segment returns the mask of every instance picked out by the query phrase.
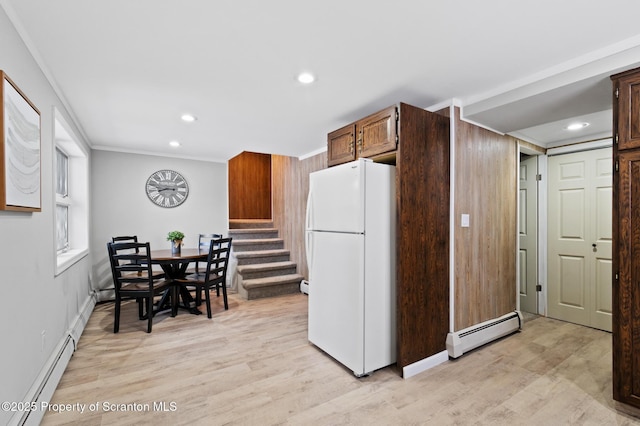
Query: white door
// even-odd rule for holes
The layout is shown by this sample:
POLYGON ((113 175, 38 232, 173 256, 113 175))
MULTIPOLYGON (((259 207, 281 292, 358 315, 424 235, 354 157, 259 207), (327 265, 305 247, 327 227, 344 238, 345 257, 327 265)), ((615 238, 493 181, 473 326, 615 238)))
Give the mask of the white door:
POLYGON ((536 287, 538 282, 537 277, 537 245, 538 225, 537 210, 538 198, 537 183, 538 157, 534 155, 523 158, 520 162, 519 201, 519 288, 520 310, 532 313, 538 313, 536 287))
POLYGON ((549 157, 548 276, 548 312, 551 317, 601 329, 611 331, 612 287, 611 239, 612 235, 612 148, 605 148, 596 150, 549 157))

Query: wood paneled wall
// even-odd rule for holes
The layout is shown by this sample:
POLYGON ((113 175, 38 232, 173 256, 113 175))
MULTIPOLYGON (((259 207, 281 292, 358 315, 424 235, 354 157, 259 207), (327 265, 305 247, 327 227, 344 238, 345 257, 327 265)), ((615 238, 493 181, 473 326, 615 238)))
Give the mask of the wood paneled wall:
POLYGON ((228 161, 229 184, 229 219, 272 219, 271 178, 271 155, 251 152, 244 152, 228 161))
POLYGON ((298 160, 298 158, 275 155, 270 156, 272 160, 273 216, 274 227, 279 230, 280 236, 284 241, 285 249, 290 250, 291 260, 297 263, 298 272, 308 279, 308 269, 306 261, 305 242, 305 222, 306 206, 309 184, 309 174, 314 171, 327 168, 327 156, 325 152, 303 160, 298 160))
POLYGON ((511 137, 501 135, 460 120, 459 108, 455 108, 455 208, 454 213, 455 273, 454 326, 457 331, 514 311, 516 307, 517 176, 517 141, 511 137), (467 229, 460 226, 461 214, 470 214, 470 225, 467 229))
POLYGON ((402 368, 446 350, 446 338, 449 327, 449 199, 450 154, 449 145, 449 118, 401 103, 400 116, 400 140, 396 157, 397 235, 397 366, 402 368))

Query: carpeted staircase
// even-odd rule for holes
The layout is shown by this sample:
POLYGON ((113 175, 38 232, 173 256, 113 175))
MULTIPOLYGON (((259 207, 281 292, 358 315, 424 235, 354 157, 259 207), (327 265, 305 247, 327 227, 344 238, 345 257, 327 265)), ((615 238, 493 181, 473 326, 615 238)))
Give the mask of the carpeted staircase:
POLYGON ((278 237, 278 230, 274 228, 272 221, 262 220, 231 220, 229 224, 229 236, 233 238, 233 250, 237 263, 235 274, 236 285, 238 293, 247 300, 263 298, 299 292, 303 276, 297 273, 297 264, 290 261, 290 252, 284 249, 284 241, 278 237))

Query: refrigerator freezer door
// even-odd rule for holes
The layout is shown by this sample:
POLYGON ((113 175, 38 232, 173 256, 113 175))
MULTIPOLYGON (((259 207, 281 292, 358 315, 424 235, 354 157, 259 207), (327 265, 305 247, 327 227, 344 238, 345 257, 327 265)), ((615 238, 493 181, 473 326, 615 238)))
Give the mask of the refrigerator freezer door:
POLYGON ((310 230, 359 233, 364 232, 364 160, 341 165, 318 171, 310 174, 310 183, 307 210, 306 228, 310 230))
POLYGON ((309 313, 308 336, 310 341, 331 356, 354 372, 358 376, 365 374, 364 367, 364 254, 364 235, 358 234, 318 232, 310 232, 309 241, 313 255, 310 271, 309 313), (316 255, 323 252, 322 256, 316 255))

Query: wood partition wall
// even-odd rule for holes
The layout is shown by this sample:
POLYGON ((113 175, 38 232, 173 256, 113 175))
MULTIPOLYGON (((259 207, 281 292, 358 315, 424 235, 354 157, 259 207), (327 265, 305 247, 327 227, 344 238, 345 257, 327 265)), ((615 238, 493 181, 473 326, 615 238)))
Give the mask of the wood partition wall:
POLYGON ((402 370, 414 363, 425 360, 446 350, 446 338, 449 327, 450 292, 449 287, 450 219, 450 122, 448 117, 429 112, 423 109, 401 104, 401 133, 396 156, 396 200, 397 214, 396 218, 397 258, 396 268, 397 352, 397 366, 402 370))
POLYGON ((243 152, 228 161, 229 219, 272 219, 271 163, 271 155, 251 152, 243 152))
POLYGON ((509 136, 499 134, 461 120, 459 108, 455 108, 455 156, 454 231, 455 260, 454 283, 454 327, 456 331, 496 318, 516 310, 517 176, 517 140, 509 136), (460 224, 462 214, 469 214, 471 226, 462 228, 460 224))
POLYGON ((305 242, 305 223, 306 205, 309 186, 309 173, 323 169, 327 167, 327 156, 325 152, 303 160, 293 157, 272 155, 272 175, 273 217, 274 227, 278 229, 281 237, 284 241, 285 248, 290 251, 290 259, 297 264, 299 273, 308 279, 308 270, 306 261, 305 242))

